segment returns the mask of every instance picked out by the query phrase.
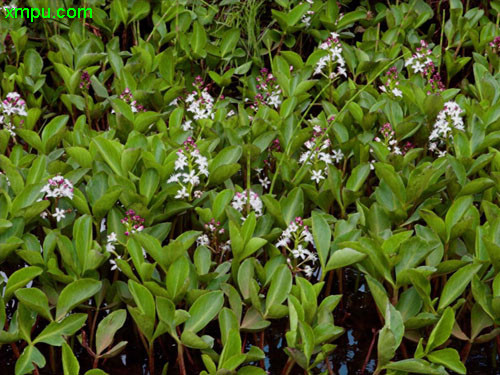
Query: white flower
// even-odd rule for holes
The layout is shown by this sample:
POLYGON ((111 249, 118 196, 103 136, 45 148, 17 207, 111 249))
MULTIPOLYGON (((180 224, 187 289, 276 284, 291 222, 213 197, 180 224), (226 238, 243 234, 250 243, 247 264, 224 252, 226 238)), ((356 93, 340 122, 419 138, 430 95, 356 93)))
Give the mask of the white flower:
POLYGON ((194 170, 192 170, 188 173, 184 173, 183 175, 184 179, 184 183, 189 183, 194 186, 198 185, 200 183, 200 179, 199 178, 194 170))
POLYGON ((51 215, 56 218, 57 222, 61 221, 60 220, 65 218, 65 213, 66 211, 62 209, 56 208, 56 212, 51 215))
POLYGON ((111 252, 113 252, 115 249, 115 247, 113 243, 107 243, 106 246, 106 251, 111 252))
POLYGON ((322 171, 320 170, 313 170, 312 172, 311 170, 312 177, 311 175, 311 180, 317 182, 315 183, 319 183, 322 179, 326 179, 325 178, 322 174, 322 171))
POLYGON ((314 270, 311 266, 307 265, 304 267, 304 271, 307 277, 311 277, 314 271, 314 270))
POLYGON ((230 251, 231 249, 231 244, 230 240, 227 240, 221 247, 222 250, 225 251, 230 251))
POLYGON ((188 166, 187 157, 182 151, 181 149, 177 154, 178 156, 176 161, 175 162, 175 170, 183 169, 184 167, 188 166))
POLYGON ((248 194, 248 190, 243 193, 236 193, 231 203, 232 207, 238 211, 242 212, 246 205, 248 199, 250 206, 255 213, 257 217, 262 216, 263 205, 262 201, 259 196, 255 192, 251 191, 248 194))
POLYGON ((334 162, 339 163, 344 157, 344 156, 343 152, 339 149, 337 150, 333 150, 332 153, 332 158, 336 161, 334 162))
POLYGON ((281 99, 280 98, 279 93, 274 93, 268 98, 267 103, 268 105, 273 106, 276 108, 278 108, 281 103, 281 99))
POLYGON ((51 198, 52 197, 57 198, 61 198, 66 197, 72 200, 74 192, 73 184, 68 180, 63 177, 58 175, 48 180, 48 184, 44 185, 40 191, 41 193, 45 193, 47 198, 51 198))
POLYGON ((100 232, 102 232, 106 231, 106 218, 104 218, 101 220, 100 227, 100 232))
POLYGON ((298 245, 297 249, 292 250, 292 253, 295 258, 300 258, 304 260, 305 258, 309 256, 310 252, 301 245, 298 245))
POLYGON ((182 127, 183 131, 188 131, 193 129, 192 124, 191 126, 192 122, 191 120, 188 120, 182 124, 182 127))
POLYGON ((109 243, 113 242, 117 242, 117 236, 115 232, 111 232, 111 234, 107 235, 107 242, 109 243))
POLYGON ((175 199, 179 199, 188 198, 189 196, 189 195, 185 186, 181 186, 183 187, 177 191, 177 195, 176 193, 175 199))
POLYGON ((402 97, 402 91, 397 88, 393 88, 395 89, 392 89, 392 92, 394 96, 398 97, 402 97))
MULTIPOLYGON (((111 265, 111 271, 113 271, 117 269, 120 270, 116 262, 116 260, 112 259, 109 260, 109 261, 111 265)), ((116 259, 121 259, 121 256, 117 256, 116 259)))
POLYGON ((199 246, 208 246, 210 242, 208 235, 204 234, 198 237, 196 241, 198 247, 199 246))
POLYGON ((48 214, 48 212, 44 211, 40 213, 40 217, 44 219, 47 218, 48 214))
POLYGON ((277 242, 276 247, 286 247, 290 242, 291 241, 290 238, 287 237, 283 237, 277 242))
POLYGON ((261 185, 264 189, 266 189, 270 186, 271 182, 268 178, 267 176, 263 178, 259 178, 259 181, 261 185))

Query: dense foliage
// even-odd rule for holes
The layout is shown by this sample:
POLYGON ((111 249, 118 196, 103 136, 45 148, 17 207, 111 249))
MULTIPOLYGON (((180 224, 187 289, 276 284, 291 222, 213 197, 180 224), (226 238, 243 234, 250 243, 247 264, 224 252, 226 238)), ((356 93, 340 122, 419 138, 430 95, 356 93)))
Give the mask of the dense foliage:
MULTIPOLYGON (((85 0, 79 6, 92 8, 92 19, 42 18, 34 20, 0 17, 0 333, 0 353, 9 373, 21 374, 112 374, 123 353, 147 358, 144 369, 151 374, 264 374, 274 362, 283 374, 333 374, 339 371, 332 362, 345 329, 342 319, 358 307, 344 302, 350 293, 366 286, 373 340, 356 372, 393 375, 474 373, 467 359, 474 347, 487 345, 484 361, 495 368, 500 350, 500 99, 500 7, 497 1, 438 1, 232 0, 208 1, 85 0), (279 334, 281 357, 270 350, 270 339, 279 334)), ((61 0, 3 2, 2 15, 11 7, 67 8, 61 0)))

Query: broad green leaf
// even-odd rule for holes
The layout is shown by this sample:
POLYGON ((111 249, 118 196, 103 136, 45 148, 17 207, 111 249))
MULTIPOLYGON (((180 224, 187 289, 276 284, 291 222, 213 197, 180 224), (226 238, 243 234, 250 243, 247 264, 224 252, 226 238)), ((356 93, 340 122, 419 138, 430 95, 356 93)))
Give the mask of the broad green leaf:
POLYGON ((350 248, 340 249, 336 250, 332 253, 324 271, 325 272, 336 269, 343 268, 352 264, 359 262, 368 256, 365 254, 350 248))
POLYGON ((89 315, 82 313, 77 314, 72 314, 67 317, 60 322, 55 321, 50 323, 48 326, 43 329, 33 342, 34 344, 39 343, 45 343, 54 346, 60 346, 65 342, 63 336, 71 336, 83 326, 89 315))
POLYGON ((223 291, 213 291, 198 297, 189 310, 190 318, 185 322, 184 330, 188 330, 194 333, 196 333, 205 327, 219 312, 224 302, 223 291))
POLYGON ((280 265, 276 270, 272 277, 270 287, 266 297, 266 307, 265 316, 269 313, 271 307, 275 305, 280 305, 288 296, 292 287, 292 275, 287 265, 280 265))
POLYGON ((281 210, 284 221, 288 225, 297 217, 303 216, 304 204, 304 193, 300 187, 296 187, 288 194, 286 198, 282 200, 281 205, 281 210))
POLYGON ((453 326, 455 322, 455 316, 453 308, 448 307, 444 312, 436 325, 432 331, 430 335, 425 349, 426 353, 430 353, 436 348, 446 342, 450 336, 452 331, 453 326))
POLYGON ((8 302, 12 295, 16 290, 25 286, 36 277, 40 275, 44 271, 40 268, 35 266, 28 266, 20 269, 14 272, 8 279, 7 283, 5 287, 4 296, 4 300, 8 302))
POLYGON ((150 320, 154 321, 155 317, 155 304, 153 296, 151 292, 144 286, 130 279, 128 282, 129 289, 139 310, 150 320))
POLYGON ((481 268, 481 264, 470 264, 461 268, 452 275, 446 283, 441 293, 441 296, 439 302, 438 310, 442 310, 452 303, 465 289, 468 285, 477 271, 481 268))
POLYGON ((80 366, 78 361, 71 348, 67 343, 62 343, 62 355, 63 375, 79 375, 80 366))
MULTIPOLYGON (((327 222, 322 215, 315 211, 313 211, 311 217, 312 215, 312 230, 314 241, 318 254, 321 266, 325 268, 329 253, 330 249, 331 237, 331 231, 330 227, 327 222)), ((325 275, 328 270, 324 270, 325 275)))
POLYGON ((52 316, 51 316, 47 297, 40 289, 34 288, 25 288, 23 289, 19 289, 15 291, 16 298, 30 309, 36 312, 48 320, 52 322, 52 316))
POLYGON ((107 348, 112 344, 114 337, 115 333, 122 327, 125 322, 127 315, 126 310, 122 309, 113 312, 106 316, 99 324, 96 331, 96 354, 99 355, 107 348))
POLYGON ((455 349, 449 348, 444 348, 446 349, 438 350, 428 354, 427 357, 431 362, 443 365, 453 371, 459 374, 464 375, 466 374, 466 368, 462 362, 460 361, 460 357, 458 353, 455 349))
POLYGON ((363 185, 370 172, 370 167, 368 163, 364 163, 357 166, 353 169, 345 185, 346 189, 351 190, 355 192, 359 190, 363 185))
POLYGON ((86 301, 97 293, 101 288, 102 282, 92 279, 81 279, 73 282, 66 286, 61 292, 58 299, 56 309, 56 321, 61 321, 66 315, 70 311, 81 303, 86 301))
POLYGON ((450 239, 451 232, 454 226, 461 220, 463 216, 471 205, 473 201, 473 196, 463 196, 456 199, 451 206, 448 211, 445 218, 446 234, 446 238, 448 242, 450 239))

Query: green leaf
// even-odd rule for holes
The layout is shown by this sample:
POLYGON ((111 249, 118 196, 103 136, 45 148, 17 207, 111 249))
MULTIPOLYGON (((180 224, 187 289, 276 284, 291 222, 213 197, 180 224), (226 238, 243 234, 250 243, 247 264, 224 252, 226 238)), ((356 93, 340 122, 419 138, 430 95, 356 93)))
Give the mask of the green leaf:
POLYGON ((448 307, 444 312, 436 325, 432 331, 429 337, 425 350, 426 354, 432 352, 435 348, 443 344, 447 341, 451 334, 455 320, 455 316, 453 308, 448 307))
POLYGON ((74 147, 68 147, 65 149, 69 156, 73 158, 81 167, 86 168, 91 168, 93 160, 92 156, 88 150, 82 147, 78 147, 76 146, 74 147))
POLYGON ((442 291, 439 303, 438 310, 442 310, 452 303, 465 289, 468 285, 477 271, 481 268, 481 264, 470 264, 461 268, 452 275, 446 283, 442 291))
POLYGON ((57 144, 61 138, 63 133, 66 129, 66 124, 69 119, 69 115, 62 115, 54 118, 45 126, 41 136, 42 143, 45 154, 48 154, 57 144))
POLYGON ((148 318, 153 321, 154 321, 156 315, 155 312, 155 304, 153 296, 151 292, 147 288, 133 280, 129 280, 128 283, 129 289, 139 310, 148 318))
POLYGON ((221 57, 223 57, 228 53, 234 50, 239 40, 240 36, 240 29, 236 28, 235 28, 225 31, 222 37, 221 46, 220 44, 221 57))
POLYGON ((73 229, 74 247, 75 247, 79 265, 80 275, 83 275, 86 270, 88 269, 87 264, 91 249, 92 245, 93 236, 92 229, 92 218, 88 215, 83 215, 76 220, 74 224, 73 229))
POLYGON ((266 299, 266 306, 265 315, 268 314, 272 306, 280 305, 288 296, 292 287, 292 275, 287 265, 282 264, 277 268, 272 277, 270 287, 266 299))
POLYGON ((206 57, 206 51, 205 47, 207 42, 207 36, 206 32, 201 24, 197 21, 193 23, 193 33, 191 37, 191 47, 194 53, 198 57, 206 57))
POLYGON ((448 211, 445 218, 446 238, 447 242, 450 240, 451 232, 453 228, 462 218, 471 205, 473 201, 473 196, 463 196, 456 199, 451 206, 448 211))
POLYGON ((101 137, 97 137, 92 139, 93 144, 95 144, 100 154, 113 171, 115 173, 120 176, 125 177, 122 172, 120 158, 121 160, 121 150, 117 143, 101 137))
POLYGON ((442 366, 437 367, 422 359, 415 359, 414 358, 410 359, 402 360, 397 362, 393 362, 385 366, 384 368, 393 370, 406 372, 419 374, 432 375, 446 375, 448 374, 442 366))
POLYGON ((111 187, 92 205, 92 209, 95 217, 98 220, 100 220, 107 215, 110 210, 112 209, 116 202, 119 198, 124 188, 118 185, 116 185, 111 187))
POLYGON ((33 342, 34 344, 39 343, 45 343, 54 346, 60 346, 65 342, 63 336, 71 336, 83 326, 89 315, 82 313, 77 314, 72 314, 70 315, 60 322, 55 321, 50 323, 48 326, 43 329, 33 342))
POLYGON ((80 366, 78 361, 71 348, 67 343, 62 343, 62 355, 63 375, 79 375, 80 366))
POLYGON ((113 312, 104 318, 98 325, 95 338, 96 338, 96 354, 99 355, 107 348, 112 344, 114 337, 115 333, 122 327, 125 322, 127 315, 126 311, 124 309, 120 309, 113 312))
POLYGON ((185 324, 184 329, 196 333, 205 327, 219 312, 223 305, 224 302, 223 291, 213 291, 198 297, 189 310, 190 317, 185 324))
POLYGON ((183 256, 181 256, 171 265, 167 273, 166 283, 167 289, 169 296, 174 302, 178 302, 183 296, 186 291, 189 284, 189 269, 190 264, 187 258, 183 256))
POLYGON ((359 190, 364 183, 370 172, 370 167, 368 163, 360 164, 353 169, 349 177, 345 186, 347 189, 355 192, 359 190))
POLYGON ((375 163, 375 169, 377 176, 385 181, 393 193, 401 203, 406 203, 406 198, 405 187, 403 182, 401 178, 394 170, 393 166, 388 164, 379 163, 375 163))
MULTIPOLYGON (((316 211, 312 211, 312 230, 314 241, 322 268, 326 268, 325 267, 330 249, 331 239, 331 231, 330 227, 324 217, 316 211)), ((326 273, 327 269, 323 272, 326 273)))
POLYGON ((56 321, 60 321, 70 311, 81 303, 88 300, 88 299, 96 294, 102 287, 102 282, 92 279, 81 279, 73 282, 66 286, 61 292, 57 301, 56 314, 56 321))
POLYGON ((25 348, 23 352, 19 357, 16 362, 15 369, 15 375, 22 375, 27 374, 32 372, 35 368, 33 364, 36 364, 38 368, 42 368, 46 365, 46 360, 39 350, 34 346, 30 344, 25 348))
POLYGON ((9 278, 5 287, 4 296, 4 300, 8 301, 14 292, 18 289, 23 287, 36 277, 40 275, 43 271, 41 268, 33 266, 28 266, 20 269, 14 272, 9 278))
POLYGON ((357 11, 349 12, 339 19, 337 25, 337 30, 341 30, 344 28, 357 21, 365 19, 367 15, 365 11, 359 10, 357 11))
POLYGON ((284 220, 287 225, 291 223, 295 218, 303 215, 304 205, 304 193, 300 187, 296 187, 289 193, 287 197, 282 200, 281 205, 281 209, 282 215, 284 220))
POLYGON ((455 349, 449 348, 444 349, 435 351, 427 355, 427 358, 432 362, 443 365, 453 371, 459 374, 464 375, 466 374, 466 368, 462 362, 460 361, 460 357, 458 353, 455 349))
POLYGON ((158 186, 160 182, 160 177, 156 169, 148 168, 142 175, 140 181, 139 190, 141 195, 145 196, 147 198, 146 203, 147 205, 151 201, 158 186))
POLYGON ((36 312, 48 320, 52 321, 52 316, 51 316, 47 297, 40 289, 34 288, 25 288, 23 289, 19 289, 15 291, 16 298, 30 309, 36 312))
POLYGON ((231 371, 241 364, 245 360, 246 356, 240 352, 242 351, 241 344, 241 339, 238 326, 236 329, 232 329, 228 332, 227 339, 224 345, 219 361, 218 369, 225 369, 231 371))
POLYGON ((331 270, 343 268, 352 264, 359 262, 368 256, 365 254, 350 248, 345 248, 343 249, 339 249, 333 252, 325 268, 325 273, 331 270))

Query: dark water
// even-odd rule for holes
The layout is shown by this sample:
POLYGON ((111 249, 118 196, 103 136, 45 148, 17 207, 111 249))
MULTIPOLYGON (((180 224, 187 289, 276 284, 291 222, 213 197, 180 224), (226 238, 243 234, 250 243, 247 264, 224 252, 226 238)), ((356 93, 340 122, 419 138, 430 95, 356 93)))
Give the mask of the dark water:
MULTIPOLYGON (((369 291, 356 270, 348 269, 343 273, 344 296, 334 312, 335 324, 345 328, 346 332, 334 342, 337 347, 329 359, 335 375, 371 375, 376 368, 377 344, 376 333, 382 325, 369 291), (367 354, 375 334, 375 339, 371 354, 367 354)), ((116 357, 106 360, 101 360, 98 367, 112 375, 144 375, 148 374, 147 354, 129 317, 124 327, 131 327, 119 330, 114 341, 125 340, 129 342, 124 351, 116 357)), ((267 329, 264 334, 264 345, 260 343, 261 334, 241 333, 247 351, 251 345, 261 346, 266 354, 265 360, 252 365, 263 366, 270 375, 280 375, 287 361, 287 356, 283 349, 286 342, 284 335, 289 320, 284 319, 273 322, 272 329, 267 329)), ((500 366, 495 340, 488 343, 472 346, 466 365, 469 375, 500 375, 500 366)), ((155 358, 156 374, 160 374, 164 364, 169 363, 168 374, 178 374, 179 370, 176 365, 177 349, 174 340, 166 334, 155 341, 155 358)), ((15 362, 14 354, 10 345, 1 345, 0 352, 1 374, 14 374, 15 362)), ((187 349, 185 357, 186 368, 189 375, 199 374, 204 368, 199 351, 187 349)), ((92 360, 87 352, 75 339, 74 343, 75 353, 80 362, 81 374, 92 367, 92 360)), ((48 345, 42 344, 37 346, 47 358, 47 366, 39 371, 41 375, 51 374, 48 345)), ((209 325, 204 333, 217 337, 219 333, 217 321, 209 325)), ((60 354, 60 350, 56 349, 56 375, 62 374, 60 354)), ((407 354, 411 357, 416 345, 404 339, 407 354)), ((453 340, 450 346, 456 348, 460 353, 465 343, 461 341, 453 340)), ((291 374, 303 375, 304 371, 297 366, 292 369, 291 374)), ((327 373, 327 366, 323 364, 317 368, 317 373, 327 373)), ((214 349, 220 353, 221 349, 220 342, 216 342, 214 349)), ((38 327, 33 331, 33 338, 44 327, 38 327)), ((340 293, 335 282, 331 293, 340 293)), ((396 359, 403 359, 404 355, 399 349, 396 359)), ((7 306, 8 315, 13 310, 14 306, 7 306)), ((24 350, 21 345, 18 350, 24 350)))

